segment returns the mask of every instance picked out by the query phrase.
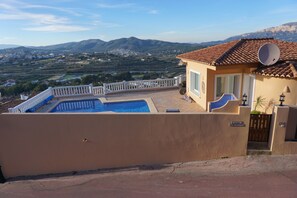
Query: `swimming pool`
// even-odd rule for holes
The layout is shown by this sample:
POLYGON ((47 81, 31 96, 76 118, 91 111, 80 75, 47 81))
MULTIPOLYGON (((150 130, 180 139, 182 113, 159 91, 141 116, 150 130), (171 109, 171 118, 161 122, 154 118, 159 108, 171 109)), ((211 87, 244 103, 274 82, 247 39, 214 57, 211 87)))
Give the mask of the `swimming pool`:
POLYGON ((57 106, 53 108, 50 112, 102 112, 106 112, 110 111, 115 112, 150 112, 149 106, 145 100, 128 101, 118 102, 110 102, 102 103, 100 100, 96 99, 93 99, 89 100, 82 100, 66 101, 60 102, 57 106))

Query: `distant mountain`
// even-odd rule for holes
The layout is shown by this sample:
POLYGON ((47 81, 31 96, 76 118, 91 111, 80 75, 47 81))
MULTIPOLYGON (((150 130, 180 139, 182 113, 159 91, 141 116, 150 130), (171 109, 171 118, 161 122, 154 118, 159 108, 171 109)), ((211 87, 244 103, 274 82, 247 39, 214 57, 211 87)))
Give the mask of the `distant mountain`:
POLYGON ((31 47, 19 47, 11 49, 4 49, 0 50, 0 55, 3 55, 11 57, 19 57, 24 58, 25 54, 35 56, 39 55, 43 55, 53 53, 53 54, 88 53, 108 53, 127 56, 128 55, 148 54, 157 55, 175 55, 204 47, 199 44, 180 43, 168 42, 157 40, 144 40, 134 37, 124 38, 113 40, 106 42, 99 39, 94 39, 86 40, 78 42, 72 42, 54 45, 47 46, 31 47))
POLYGON ((286 41, 297 42, 297 22, 291 22, 293 23, 288 23, 278 26, 265 29, 261 30, 255 32, 247 33, 240 35, 230 37, 224 40, 218 41, 214 41, 201 43, 201 44, 206 45, 214 45, 229 42, 234 40, 238 40, 244 38, 273 38, 286 41))
POLYGON ((6 44, 0 44, 0 49, 4 49, 13 48, 20 47, 18 45, 6 44))
POLYGON ((156 40, 145 40, 139 39, 135 37, 131 37, 129 38, 122 38, 106 42, 99 39, 93 39, 76 42, 67 43, 55 45, 40 47, 31 47, 36 50, 36 49, 49 51, 63 53, 81 53, 83 52, 92 53, 96 52, 101 53, 110 53, 126 55, 149 53, 153 54, 168 53, 179 53, 192 50, 201 47, 199 44, 179 43, 168 42, 156 40))
POLYGON ((224 40, 207 42, 196 44, 184 43, 168 42, 157 40, 147 40, 139 39, 135 37, 126 38, 122 38, 106 42, 99 39, 94 39, 86 40, 78 42, 72 42, 55 45, 35 47, 25 47, 11 49, 7 49, 1 50, 1 46, 6 48, 11 47, 18 47, 13 45, 0 45, 0 55, 10 53, 8 54, 14 57, 14 52, 17 54, 23 54, 28 53, 32 55, 44 54, 55 53, 53 54, 68 53, 84 53, 82 52, 91 53, 97 52, 100 53, 109 53, 121 55, 153 54, 154 55, 174 55, 205 47, 206 46, 214 45, 244 38, 256 38, 271 37, 282 40, 288 41, 292 41, 297 42, 297 22, 292 23, 288 23, 278 26, 265 29, 255 32, 248 33, 231 37, 224 40))
POLYGON ((297 22, 293 22, 295 23, 288 23, 278 26, 265 29, 255 32, 243 34, 241 35, 231 37, 225 40, 228 41, 235 40, 243 38, 257 38, 272 37, 276 39, 288 41, 297 42, 297 22))
POLYGON ((102 44, 106 43, 106 42, 99 39, 88 39, 90 40, 86 40, 78 42, 72 42, 54 45, 37 47, 31 47, 29 48, 44 50, 50 51, 69 52, 73 53, 78 52, 93 52, 101 49, 102 44))

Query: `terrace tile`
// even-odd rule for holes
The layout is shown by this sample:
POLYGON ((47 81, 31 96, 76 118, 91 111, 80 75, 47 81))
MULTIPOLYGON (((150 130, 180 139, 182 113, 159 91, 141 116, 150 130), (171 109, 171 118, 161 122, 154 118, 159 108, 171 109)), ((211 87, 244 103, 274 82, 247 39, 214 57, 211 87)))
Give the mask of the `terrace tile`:
POLYGON ((137 99, 146 98, 150 98, 153 100, 154 104, 158 111, 159 112, 166 112, 166 109, 178 109, 182 112, 204 112, 203 108, 193 101, 192 102, 188 101, 185 100, 183 96, 179 94, 179 90, 176 88, 170 88, 172 89, 161 90, 147 91, 127 92, 123 93, 111 94, 104 97, 108 100, 137 99))

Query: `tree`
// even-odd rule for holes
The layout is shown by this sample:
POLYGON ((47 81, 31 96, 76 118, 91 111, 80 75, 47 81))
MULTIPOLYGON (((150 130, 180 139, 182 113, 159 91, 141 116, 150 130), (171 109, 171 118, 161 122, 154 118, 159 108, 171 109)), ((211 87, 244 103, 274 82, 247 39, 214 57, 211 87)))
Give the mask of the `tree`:
POLYGON ((266 99, 262 96, 258 96, 256 99, 255 105, 255 109, 250 113, 255 114, 261 114, 261 112, 257 110, 258 106, 260 108, 264 107, 265 103, 266 103, 266 99))

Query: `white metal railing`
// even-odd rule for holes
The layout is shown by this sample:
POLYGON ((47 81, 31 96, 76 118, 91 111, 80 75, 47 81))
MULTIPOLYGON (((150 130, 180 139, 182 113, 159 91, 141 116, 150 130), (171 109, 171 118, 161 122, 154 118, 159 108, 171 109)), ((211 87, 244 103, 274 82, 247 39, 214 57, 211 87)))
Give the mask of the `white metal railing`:
POLYGON ((105 94, 112 93, 120 92, 126 90, 125 88, 126 86, 126 82, 124 81, 125 82, 121 82, 111 83, 105 84, 103 85, 104 91, 105 94))
POLYGON ((111 93, 130 91, 144 90, 151 89, 157 89, 174 87, 178 87, 181 82, 186 79, 184 75, 181 75, 176 77, 168 79, 145 80, 133 81, 127 81, 112 83, 107 83, 102 86, 93 87, 92 85, 68 86, 49 88, 46 90, 15 107, 9 109, 9 112, 15 112, 13 113, 21 112, 19 113, 25 112, 29 109, 33 108, 37 108, 38 105, 44 103, 50 96, 55 97, 83 96, 84 95, 94 95, 98 96, 105 95, 111 93))
POLYGON ((23 113, 27 111, 28 109, 32 108, 41 103, 47 99, 52 96, 52 89, 54 88, 49 87, 49 88, 35 96, 22 103, 18 105, 13 108, 9 108, 9 112, 14 113, 23 113))
POLYGON ((92 86, 90 85, 82 85, 80 86, 73 86, 55 87, 53 88, 52 92, 55 98, 56 97, 61 97, 74 96, 87 95, 92 94, 92 86))
POLYGON ((104 84, 103 87, 103 95, 105 94, 112 93, 128 91, 133 91, 149 89, 162 88, 177 87, 179 84, 179 79, 175 78, 171 78, 173 79, 161 79, 151 80, 131 81, 125 81, 121 82, 104 84))
POLYGON ((94 87, 92 88, 93 94, 98 96, 101 95, 105 95, 103 86, 96 86, 98 87, 94 87))

